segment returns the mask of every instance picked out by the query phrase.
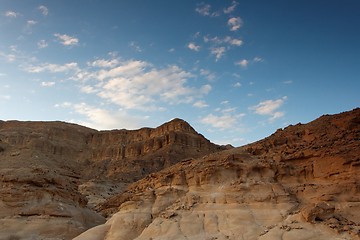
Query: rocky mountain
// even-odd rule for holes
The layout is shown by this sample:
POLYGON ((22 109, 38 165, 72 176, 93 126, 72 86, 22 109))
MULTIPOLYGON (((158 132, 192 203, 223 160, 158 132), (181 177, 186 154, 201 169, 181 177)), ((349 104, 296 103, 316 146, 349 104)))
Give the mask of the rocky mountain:
POLYGON ((159 172, 151 174, 127 187, 125 191, 114 196, 97 206, 97 210, 109 219, 106 222, 81 234, 75 240, 89 239, 93 240, 132 239, 140 240, 157 239, 280 239, 298 240, 323 239, 360 239, 360 108, 355 110, 331 116, 327 115, 307 124, 299 124, 282 129, 265 139, 245 146, 215 153, 196 159, 183 161, 159 172))
POLYGON ((276 131, 273 135, 254 143, 236 148, 218 146, 208 141, 183 120, 175 119, 155 129, 98 131, 71 124, 58 122, 0 122, 0 233, 0 239, 55 239, 95 240, 204 239, 260 239, 306 240, 325 239, 360 239, 360 108, 334 115, 326 115, 307 124, 299 124, 276 131))
POLYGON ((213 144, 198 133, 186 121, 175 119, 156 128, 144 128, 132 131, 126 130, 99 131, 72 124, 57 122, 24 122, 14 121, 0 122, 0 186, 0 239, 71 239, 89 228, 105 222, 105 218, 94 210, 94 206, 100 203, 117 192, 121 192, 128 184, 140 179, 150 173, 155 172, 172 165, 182 160, 199 157, 212 152, 220 151, 225 148, 213 144))

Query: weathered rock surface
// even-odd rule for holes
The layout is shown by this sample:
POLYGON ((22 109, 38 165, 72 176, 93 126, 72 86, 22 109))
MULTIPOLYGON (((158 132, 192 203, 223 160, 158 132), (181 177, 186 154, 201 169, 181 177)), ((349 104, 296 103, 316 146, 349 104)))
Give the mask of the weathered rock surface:
POLYGON ((76 125, 57 122, 0 122, 0 239, 62 239, 93 240, 206 239, 285 240, 360 239, 360 108, 340 114, 323 116, 313 122, 287 127, 260 141, 241 147, 227 150, 208 141, 183 120, 175 119, 155 129, 147 128, 136 130, 97 131, 76 125))
POLYGON ((242 147, 216 153, 198 159, 183 161, 159 172, 151 174, 139 181, 128 186, 125 191, 98 205, 96 209, 108 218, 107 222, 81 234, 75 240, 91 239, 95 240, 148 239, 285 239, 313 240, 318 239, 360 239, 360 108, 352 111, 331 116, 325 116, 305 125, 300 124, 280 130, 264 140, 242 147))
POLYGON ((126 130, 98 131, 72 124, 57 122, 38 122, 0 121, 0 239, 70 239, 90 228, 105 222, 105 218, 96 212, 92 207, 116 193, 121 192, 130 183, 148 174, 162 169, 184 159, 195 158, 213 152, 219 151, 223 148, 211 143, 198 133, 188 124, 184 120, 175 119, 155 129, 147 128, 130 131, 126 130))

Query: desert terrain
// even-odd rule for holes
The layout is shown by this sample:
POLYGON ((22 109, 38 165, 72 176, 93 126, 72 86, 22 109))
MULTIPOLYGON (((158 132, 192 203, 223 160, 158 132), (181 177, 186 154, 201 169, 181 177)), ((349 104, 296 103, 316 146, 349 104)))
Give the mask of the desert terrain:
POLYGON ((0 239, 8 240, 23 239, 126 240, 195 239, 217 239, 250 240, 280 239, 285 240, 360 239, 360 108, 333 115, 325 115, 309 123, 292 125, 278 130, 269 137, 241 147, 221 146, 212 143, 183 120, 175 119, 156 128, 144 128, 137 130, 125 130, 99 131, 73 124, 61 122, 36 122, 0 121, 0 227, 0 239))

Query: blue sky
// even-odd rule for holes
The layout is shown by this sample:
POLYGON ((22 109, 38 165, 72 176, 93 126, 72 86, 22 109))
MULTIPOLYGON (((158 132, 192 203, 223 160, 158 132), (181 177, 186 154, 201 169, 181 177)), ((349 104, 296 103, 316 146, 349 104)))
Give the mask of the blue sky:
POLYGON ((46 1, 0 0, 0 120, 58 120, 72 122, 98 129, 136 129, 142 127, 155 127, 176 117, 186 120, 198 131, 213 142, 221 144, 229 143, 237 146, 260 139, 289 124, 306 123, 324 114, 331 114, 349 110, 360 106, 360 2, 356 0, 315 0, 292 1, 286 0, 206 1, 184 0, 128 0, 114 1, 108 0, 46 1))

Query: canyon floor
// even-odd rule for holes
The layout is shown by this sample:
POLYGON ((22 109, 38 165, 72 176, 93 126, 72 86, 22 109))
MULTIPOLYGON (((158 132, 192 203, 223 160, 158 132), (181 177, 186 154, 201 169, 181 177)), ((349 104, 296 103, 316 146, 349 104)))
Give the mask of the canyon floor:
POLYGON ((217 239, 252 240, 278 239, 283 240, 360 239, 360 108, 333 115, 325 115, 307 124, 291 125, 262 140, 241 147, 221 146, 212 143, 181 119, 175 119, 156 128, 144 128, 137 130, 126 130, 98 131, 73 124, 58 122, 36 122, 0 121, 0 227, 0 240, 26 239, 125 240, 196 239, 213 240, 217 239))

